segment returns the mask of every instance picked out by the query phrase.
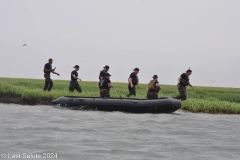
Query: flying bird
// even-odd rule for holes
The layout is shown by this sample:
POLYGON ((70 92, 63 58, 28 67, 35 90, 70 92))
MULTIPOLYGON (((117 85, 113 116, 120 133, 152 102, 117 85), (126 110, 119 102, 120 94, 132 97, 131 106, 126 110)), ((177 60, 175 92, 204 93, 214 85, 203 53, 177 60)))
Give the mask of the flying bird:
POLYGON ((217 81, 209 80, 213 83, 217 81))
POLYGON ((28 44, 23 44, 23 46, 26 46, 28 44))

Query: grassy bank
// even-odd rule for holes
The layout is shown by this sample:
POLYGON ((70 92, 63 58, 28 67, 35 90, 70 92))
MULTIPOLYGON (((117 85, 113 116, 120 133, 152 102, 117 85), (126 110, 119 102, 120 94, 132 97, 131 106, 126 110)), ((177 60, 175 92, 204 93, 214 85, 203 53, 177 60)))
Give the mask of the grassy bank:
MULTIPOLYGON (((99 91, 97 82, 81 82, 80 84, 84 93, 76 93, 78 92, 69 93, 68 89, 69 81, 59 80, 54 80, 54 84, 53 88, 51 92, 43 92, 42 89, 44 84, 44 80, 29 79, 7 78, 0 78, 0 102, 7 103, 30 104, 30 105, 41 104, 45 104, 49 105, 53 99, 63 96, 80 96, 87 97, 91 96, 95 97, 99 97, 99 91)), ((236 88, 195 87, 195 91, 191 90, 191 88, 187 86, 188 97, 187 101, 182 101, 182 109, 187 110, 192 112, 217 113, 236 114, 240 114, 240 89, 236 88)), ((111 97, 126 97, 128 91, 126 83, 113 83, 114 87, 111 91, 111 97)), ((159 94, 159 97, 171 97, 178 94, 177 86, 167 85, 162 85, 161 87, 162 89, 159 94)), ((146 84, 140 84, 137 90, 137 94, 136 98, 146 98, 147 86, 146 84)))

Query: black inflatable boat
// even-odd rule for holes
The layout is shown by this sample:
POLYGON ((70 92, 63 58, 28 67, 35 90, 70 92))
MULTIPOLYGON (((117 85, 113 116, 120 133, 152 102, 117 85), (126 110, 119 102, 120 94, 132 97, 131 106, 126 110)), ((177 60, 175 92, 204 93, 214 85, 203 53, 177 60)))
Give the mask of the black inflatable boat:
POLYGON ((136 113, 170 113, 175 111, 182 107, 180 101, 172 98, 162 98, 150 100, 144 99, 139 99, 117 98, 107 98, 85 97, 78 97, 64 96, 66 97, 61 97, 52 101, 53 104, 59 104, 60 106, 71 107, 75 109, 85 110, 89 110, 110 111, 118 111, 136 113))

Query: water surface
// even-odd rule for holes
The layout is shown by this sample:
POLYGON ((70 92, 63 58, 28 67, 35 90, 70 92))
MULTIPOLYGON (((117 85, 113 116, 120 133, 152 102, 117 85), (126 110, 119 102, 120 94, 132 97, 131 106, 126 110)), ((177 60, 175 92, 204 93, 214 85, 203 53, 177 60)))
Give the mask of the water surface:
POLYGON ((9 104, 0 104, 0 136, 0 151, 1 155, 5 155, 12 156, 25 153, 30 154, 42 155, 45 153, 57 153, 57 159, 96 160, 113 160, 117 159, 122 160, 146 160, 171 159, 240 159, 240 115, 234 115, 193 114, 179 110, 173 114, 130 114, 119 112, 86 111, 72 110, 59 107, 47 106, 29 106, 9 104))

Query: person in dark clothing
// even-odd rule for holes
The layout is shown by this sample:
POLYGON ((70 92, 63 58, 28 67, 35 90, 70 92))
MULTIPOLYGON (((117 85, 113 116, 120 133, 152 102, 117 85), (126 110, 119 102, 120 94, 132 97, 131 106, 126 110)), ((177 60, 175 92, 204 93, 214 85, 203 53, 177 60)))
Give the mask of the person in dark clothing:
POLYGON ((56 72, 55 73, 56 66, 53 70, 52 68, 52 64, 53 60, 50 58, 48 62, 48 64, 47 62, 44 66, 44 71, 43 69, 44 73, 45 81, 45 85, 43 90, 46 91, 50 91, 52 89, 53 83, 51 78, 50 77, 50 73, 53 73, 58 75, 59 76, 60 74, 56 72))
POLYGON ((158 80, 158 76, 156 75, 155 74, 152 78, 154 79, 150 81, 148 85, 148 89, 149 87, 147 95, 147 99, 158 99, 158 93, 161 88, 160 87, 158 80))
POLYGON ((185 100, 187 99, 186 90, 186 86, 188 86, 192 87, 193 91, 194 89, 194 87, 190 84, 189 80, 189 76, 192 74, 192 70, 188 69, 186 72, 186 73, 181 74, 179 78, 178 79, 178 87, 179 95, 172 98, 178 99, 185 100))
POLYGON ((128 85, 129 94, 126 96, 129 97, 132 95, 136 96, 136 93, 135 86, 138 85, 139 81, 137 73, 138 75, 139 71, 139 68, 135 68, 131 74, 130 75, 128 79, 129 84, 128 85))
POLYGON ((78 77, 78 72, 77 71, 79 70, 79 66, 77 65, 76 65, 72 68, 76 68, 71 72, 71 79, 69 87, 69 91, 72 92, 73 92, 75 88, 77 91, 77 92, 81 93, 82 91, 82 90, 77 80, 83 81, 79 78, 78 77))
POLYGON ((104 69, 100 71, 99 78, 99 87, 100 89, 100 84, 101 84, 104 78, 105 73, 108 73, 109 67, 108 65, 107 65, 102 68, 104 69))
POLYGON ((100 96, 103 98, 110 98, 110 88, 114 87, 113 86, 111 83, 110 78, 111 75, 109 73, 105 73, 104 77, 100 84, 100 96))

